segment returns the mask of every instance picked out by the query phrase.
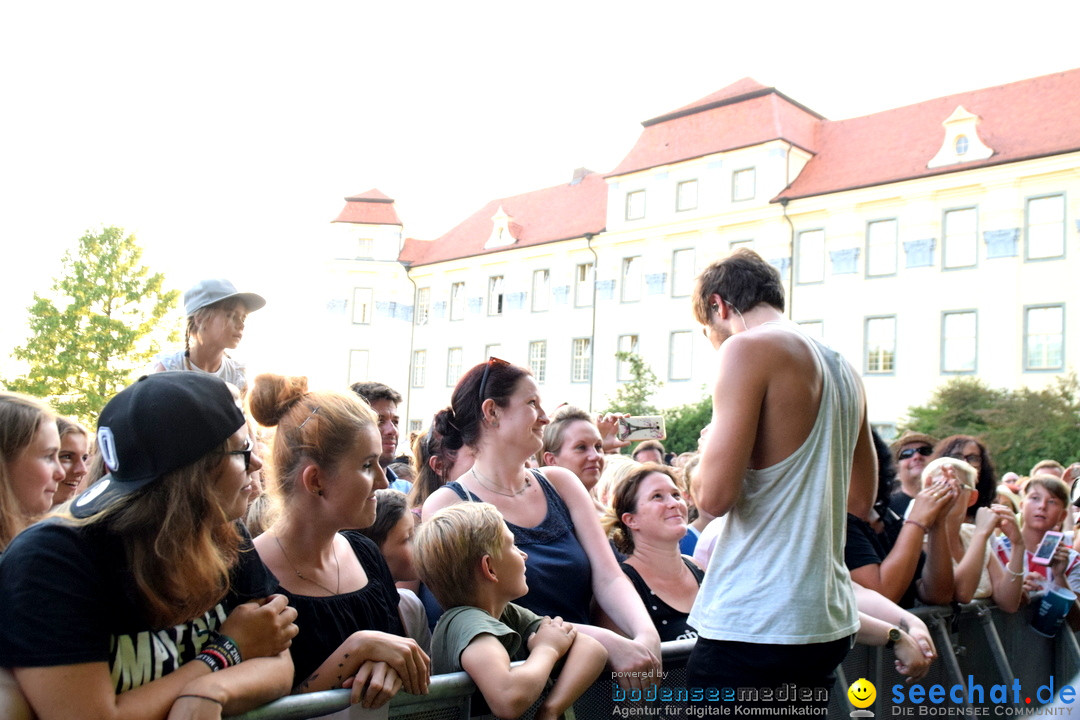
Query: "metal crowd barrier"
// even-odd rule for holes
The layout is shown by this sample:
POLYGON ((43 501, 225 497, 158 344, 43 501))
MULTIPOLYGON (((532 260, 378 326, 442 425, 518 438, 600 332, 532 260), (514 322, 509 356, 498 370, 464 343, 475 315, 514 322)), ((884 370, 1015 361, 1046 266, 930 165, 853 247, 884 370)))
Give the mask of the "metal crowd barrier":
MULTIPOLYGON (((996 683, 1011 686, 1016 682, 1028 692, 1045 684, 1053 676, 1058 688, 1067 684, 1077 688, 1077 711, 1080 715, 1080 643, 1067 626, 1053 639, 1041 637, 1029 628, 1031 607, 1014 614, 1001 613, 991 602, 978 601, 956 608, 931 606, 913 610, 930 628, 940 656, 919 683, 927 689, 936 684, 946 687, 980 685, 987 690, 996 683)), ((871 681, 878 691, 872 710, 875 717, 935 715, 929 711, 950 709, 953 716, 1001 715, 1001 711, 984 691, 982 698, 964 696, 962 703, 947 706, 906 706, 901 714, 893 700, 894 686, 910 687, 895 669, 891 651, 884 648, 856 645, 837 672, 837 683, 831 695, 827 718, 848 718, 852 710, 847 700, 847 687, 859 677, 871 681)), ((416 696, 401 692, 390 701, 388 717, 412 720, 469 720, 473 711, 474 684, 464 672, 432 677, 428 695, 416 696)), ((285 697, 230 720, 304 720, 338 712, 349 707, 349 691, 341 689, 285 697)), ((575 720, 609 719, 634 706, 613 700, 613 680, 605 672, 573 706, 575 720)), ((695 641, 691 640, 663 643, 664 688, 685 688, 685 664, 695 641)), ((690 718, 686 704, 654 705, 631 715, 655 718, 690 718)), ((1019 709, 1029 711, 1041 702, 1028 705, 1021 700, 1019 709)), ((531 720, 531 710, 522 717, 531 720)))

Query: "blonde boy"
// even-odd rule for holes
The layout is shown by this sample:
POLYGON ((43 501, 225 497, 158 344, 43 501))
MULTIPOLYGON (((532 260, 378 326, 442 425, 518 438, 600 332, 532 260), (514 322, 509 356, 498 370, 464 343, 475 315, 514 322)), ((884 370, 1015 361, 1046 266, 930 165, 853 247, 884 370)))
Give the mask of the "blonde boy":
POLYGON ((566 657, 560 674, 535 714, 536 720, 552 720, 559 717, 597 678, 608 660, 604 648, 592 638, 576 632, 573 626, 559 618, 542 617, 510 602, 528 592, 525 576, 525 554, 519 550, 499 511, 491 504, 466 502, 444 508, 418 527, 415 537, 415 561, 421 578, 445 609, 432 636, 432 673, 445 673, 465 670, 475 682, 494 715, 504 718, 518 718, 540 697, 557 662, 566 657), (520 660, 525 662, 512 668, 511 662, 520 660))

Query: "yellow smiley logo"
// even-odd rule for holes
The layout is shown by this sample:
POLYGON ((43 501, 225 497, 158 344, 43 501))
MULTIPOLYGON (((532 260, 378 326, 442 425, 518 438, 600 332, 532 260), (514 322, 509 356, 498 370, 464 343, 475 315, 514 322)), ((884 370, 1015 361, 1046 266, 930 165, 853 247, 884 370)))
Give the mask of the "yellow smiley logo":
POLYGON ((864 678, 860 678, 851 685, 848 690, 848 699, 853 706, 861 709, 869 707, 873 703, 876 698, 876 689, 874 685, 864 678))

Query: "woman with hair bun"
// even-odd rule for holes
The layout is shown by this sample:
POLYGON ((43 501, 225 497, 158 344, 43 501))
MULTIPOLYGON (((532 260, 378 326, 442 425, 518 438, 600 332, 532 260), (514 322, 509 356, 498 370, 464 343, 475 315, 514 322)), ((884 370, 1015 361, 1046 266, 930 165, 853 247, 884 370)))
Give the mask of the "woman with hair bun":
MULTIPOLYGON (((296 633, 295 614, 281 595, 271 595, 275 581, 255 555, 239 518, 244 513, 251 490, 250 472, 262 463, 250 447, 243 415, 222 380, 196 373, 162 373, 146 376, 111 399, 99 415, 98 444, 110 472, 67 506, 65 514, 40 521, 16 536, 0 560, 0 604, 6 616, 0 626, 0 666, 10 668, 39 720, 78 718, 218 718, 258 707, 288 692, 293 668, 286 649, 296 633)), ((56 422, 50 417, 48 426, 56 438, 56 422)))
POLYGON ((351 700, 366 707, 381 707, 402 688, 413 694, 427 693, 431 662, 415 641, 406 637, 398 608, 399 597, 390 572, 376 545, 355 529, 369 526, 376 520, 376 491, 389 485, 379 462, 381 439, 374 411, 354 393, 308 392, 307 378, 262 374, 255 379, 249 398, 250 411, 262 426, 275 427, 269 488, 280 497, 281 513, 274 522, 254 543, 265 565, 279 578, 280 589, 297 609, 300 632, 291 649, 295 668, 294 693, 346 687, 352 689, 351 700))
POLYGON ((16 534, 52 507, 52 501, 65 474, 58 458, 60 444, 55 415, 49 407, 36 398, 16 393, 0 392, 0 554, 16 534))
POLYGON ((408 505, 417 515, 427 498, 437 489, 461 476, 472 465, 473 459, 471 451, 467 446, 451 450, 447 447, 442 437, 436 430, 433 423, 428 431, 418 436, 413 443, 413 462, 416 472, 416 479, 408 494, 408 505))
POLYGON ((544 428, 549 421, 542 408, 537 386, 528 370, 493 357, 465 373, 453 391, 451 406, 437 413, 433 426, 449 449, 468 447, 476 454, 473 466, 459 479, 435 491, 424 504, 423 515, 427 518, 442 508, 463 501, 490 502, 501 512, 519 547, 526 553, 530 592, 516 602, 541 616, 560 617, 603 643, 622 686, 640 688, 660 681, 660 639, 641 601, 618 566, 587 491, 575 475, 561 467, 550 466, 537 470, 526 469, 526 461, 541 448, 544 428), (589 624, 590 605, 593 598, 625 636, 589 624))

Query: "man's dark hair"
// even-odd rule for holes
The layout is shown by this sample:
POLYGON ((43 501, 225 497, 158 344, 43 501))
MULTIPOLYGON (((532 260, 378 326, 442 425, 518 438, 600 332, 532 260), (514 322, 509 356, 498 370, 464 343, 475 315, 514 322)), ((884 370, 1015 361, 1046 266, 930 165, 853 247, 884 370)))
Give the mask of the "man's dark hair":
POLYGON ((740 312, 745 312, 761 303, 767 304, 782 312, 785 306, 783 286, 779 271, 753 251, 746 248, 739 248, 726 257, 711 264, 696 278, 692 301, 695 318, 703 325, 708 324, 710 313, 709 301, 713 294, 719 295, 723 301, 740 312))
POLYGON ((351 390, 365 400, 369 405, 378 400, 389 400, 395 403, 395 405, 400 405, 402 401, 402 395, 385 384, 377 382, 358 382, 351 385, 351 390))

